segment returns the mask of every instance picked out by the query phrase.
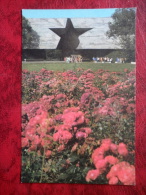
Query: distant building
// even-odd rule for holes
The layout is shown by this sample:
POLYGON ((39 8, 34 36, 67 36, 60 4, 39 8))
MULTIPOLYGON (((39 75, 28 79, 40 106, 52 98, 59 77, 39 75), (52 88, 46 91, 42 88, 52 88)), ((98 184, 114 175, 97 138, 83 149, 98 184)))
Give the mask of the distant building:
MULTIPOLYGON (((121 49, 118 40, 115 40, 107 38, 106 33, 108 31, 109 27, 108 28, 108 23, 112 21, 112 18, 108 17, 110 18, 71 18, 71 21, 75 29, 76 29, 88 28, 91 29, 82 34, 78 37, 79 41, 79 43, 74 52, 74 54, 80 54, 84 57, 85 56, 92 58, 90 57, 97 55, 99 56, 107 54, 114 50, 118 50, 121 49)), ((67 20, 67 18, 27 18, 30 23, 32 27, 38 34, 40 36, 40 40, 39 49, 43 51, 48 50, 54 50, 56 49, 61 38, 54 32, 50 29, 62 29, 66 28, 67 20)), ((23 50, 23 53, 27 54, 30 53, 34 53, 28 48, 27 50, 23 50)), ((45 58, 45 54, 44 57, 42 58, 45 58)))

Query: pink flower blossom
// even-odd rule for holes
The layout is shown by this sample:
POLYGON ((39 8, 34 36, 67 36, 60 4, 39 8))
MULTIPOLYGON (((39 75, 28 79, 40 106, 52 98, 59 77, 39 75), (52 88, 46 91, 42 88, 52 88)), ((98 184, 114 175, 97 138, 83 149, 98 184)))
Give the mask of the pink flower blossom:
POLYGON ((94 164, 95 164, 99 161, 97 160, 100 160, 104 158, 104 150, 102 148, 98 148, 95 150, 94 151, 92 154, 92 157, 91 157, 94 164))
POLYGON ((103 139, 102 142, 101 147, 102 147, 104 151, 108 151, 110 148, 111 143, 111 139, 103 139))
POLYGON ((128 152, 127 147, 124 143, 120 143, 118 146, 118 152, 119 154, 124 156, 128 155, 128 152))
POLYGON ((36 151, 37 147, 37 146, 38 145, 34 144, 30 146, 28 151, 36 151))
POLYGON ((68 108, 64 110, 63 114, 65 114, 71 112, 78 112, 80 108, 78 107, 70 107, 72 108, 68 108))
POLYGON ((96 169, 101 169, 101 170, 106 168, 107 166, 107 160, 105 159, 100 159, 102 160, 98 160, 95 165, 96 169))
POLYGON ((135 167, 124 161, 122 162, 121 162, 113 166, 112 167, 110 171, 107 175, 107 177, 106 175, 107 179, 111 179, 112 177, 116 177, 125 185, 135 185, 135 167))
POLYGON ((58 132, 54 134, 53 135, 53 139, 54 141, 58 141, 60 136, 59 132, 58 132))
POLYGON ((65 149, 65 145, 63 144, 58 147, 58 152, 60 152, 64 150, 65 149))
POLYGON ((39 145, 41 142, 41 140, 39 136, 37 135, 33 135, 33 137, 32 144, 37 145, 39 145))
POLYGON ((120 163, 116 164, 113 166, 111 168, 109 172, 106 176, 107 179, 109 179, 113 177, 117 176, 117 172, 118 172, 120 165, 118 164, 120 163))
POLYGON ((86 133, 78 131, 76 134, 76 138, 80 140, 80 139, 85 138, 88 136, 86 133))
POLYGON ((95 169, 97 170, 92 170, 88 171, 87 175, 86 176, 86 181, 89 182, 92 180, 98 179, 97 178, 100 174, 100 173, 99 169, 95 169))
POLYGON ((89 93, 84 93, 81 97, 81 101, 80 99, 81 104, 88 104, 90 99, 91 94, 89 93))
POLYGON ((49 150, 48 149, 45 153, 45 157, 48 158, 50 157, 52 152, 49 150))
POLYGON ((61 125, 55 126, 55 130, 58 131, 70 130, 71 129, 70 125, 66 125, 62 124, 61 125))
POLYGON ((58 94, 55 99, 57 100, 62 99, 66 99, 68 97, 64 94, 58 94))
POLYGON ((79 131, 82 131, 89 135, 92 131, 91 128, 85 127, 81 128, 80 127, 79 131))
POLYGON ((72 138, 72 134, 70 132, 66 131, 59 131, 53 135, 53 140, 55 141, 59 141, 59 143, 66 143, 72 138))
POLYGON ((109 164, 113 165, 117 163, 118 163, 119 160, 115 157, 110 155, 108 156, 106 156, 105 159, 109 164))
POLYGON ((64 115, 63 113, 62 119, 65 125, 69 125, 73 127, 76 126, 83 124, 85 120, 83 112, 79 111, 77 112, 67 112, 66 114, 66 111, 64 115))
POLYGON ((71 150, 71 152, 77 151, 76 150, 78 146, 78 143, 75 143, 71 150))
POLYGON ((26 130, 25 135, 25 137, 29 139, 29 140, 33 140, 33 137, 36 132, 36 129, 34 128, 25 127, 27 128, 24 130, 26 130))
POLYGON ((61 114, 56 115, 54 118, 56 121, 61 121, 62 120, 62 116, 64 115, 61 114))
POLYGON ((120 181, 125 185, 135 185, 135 170, 134 166, 133 166, 128 163, 123 163, 119 164, 121 165, 119 170, 118 171, 117 175, 120 181))
POLYGON ((21 144, 22 148, 25 147, 26 147, 30 144, 29 143, 27 138, 22 138, 21 140, 21 144))
POLYGON ((110 145, 110 149, 113 153, 117 153, 118 146, 115 144, 111 143, 110 145))
POLYGON ((118 179, 117 177, 111 177, 109 181, 109 184, 113 185, 117 184, 119 180, 118 179))

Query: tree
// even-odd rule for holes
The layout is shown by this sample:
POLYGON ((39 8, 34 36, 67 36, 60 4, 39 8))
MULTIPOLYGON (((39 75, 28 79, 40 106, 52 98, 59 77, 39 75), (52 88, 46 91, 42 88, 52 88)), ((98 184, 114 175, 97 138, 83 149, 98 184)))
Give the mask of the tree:
POLYGON ((35 49, 39 48, 39 36, 36 31, 34 31, 30 25, 29 21, 23 16, 22 17, 22 45, 23 49, 35 49))
POLYGON ((124 54, 128 61, 132 61, 135 60, 135 9, 133 8, 124 8, 122 9, 116 9, 115 13, 112 16, 113 22, 109 22, 109 31, 107 31, 107 35, 110 39, 111 38, 119 39, 121 47, 122 47, 123 51, 124 54))

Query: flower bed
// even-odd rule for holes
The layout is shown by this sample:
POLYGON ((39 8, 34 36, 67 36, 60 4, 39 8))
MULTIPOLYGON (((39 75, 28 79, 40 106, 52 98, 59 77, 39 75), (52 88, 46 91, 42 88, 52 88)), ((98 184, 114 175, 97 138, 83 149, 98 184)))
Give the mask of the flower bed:
POLYGON ((135 111, 135 72, 126 70, 123 72, 110 72, 103 70, 99 70, 96 72, 89 70, 78 69, 74 71, 59 72, 42 69, 40 72, 30 72, 23 69, 22 78, 22 182, 59 183, 92 183, 134 185, 135 181, 134 154, 134 133, 135 111))

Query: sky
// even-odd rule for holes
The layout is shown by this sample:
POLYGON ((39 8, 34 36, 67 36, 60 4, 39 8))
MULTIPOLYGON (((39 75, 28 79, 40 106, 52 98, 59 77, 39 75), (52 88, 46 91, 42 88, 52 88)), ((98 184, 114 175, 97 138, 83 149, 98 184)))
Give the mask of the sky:
POLYGON ((78 18, 85 17, 89 18, 100 17, 111 17, 113 13, 114 13, 116 9, 115 8, 109 9, 65 9, 63 10, 59 9, 23 9, 22 11, 22 15, 27 18, 78 18))

